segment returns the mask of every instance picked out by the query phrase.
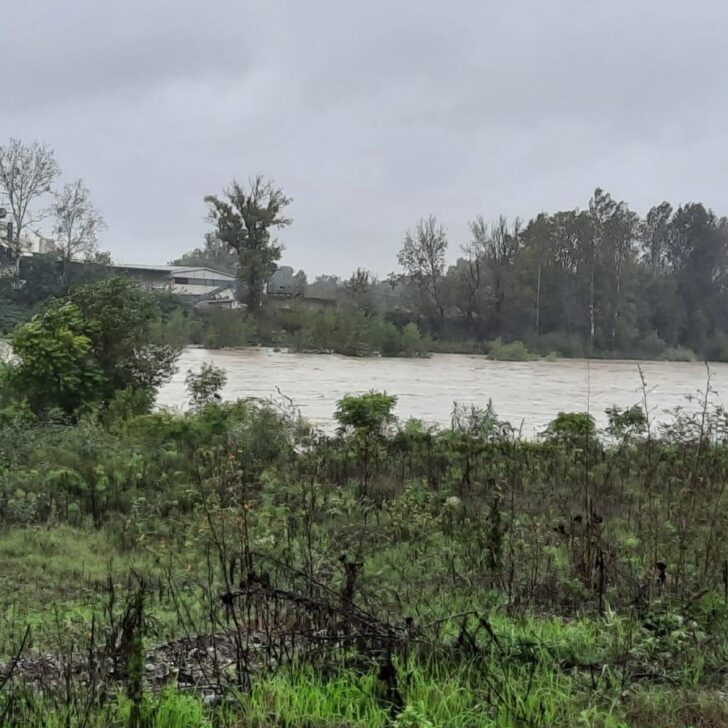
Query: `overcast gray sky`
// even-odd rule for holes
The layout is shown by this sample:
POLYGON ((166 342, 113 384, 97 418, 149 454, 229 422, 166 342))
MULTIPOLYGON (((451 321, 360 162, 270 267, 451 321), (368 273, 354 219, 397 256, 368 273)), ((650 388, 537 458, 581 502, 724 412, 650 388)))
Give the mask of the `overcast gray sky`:
POLYGON ((84 177, 108 223, 102 244, 121 262, 164 262, 200 244, 206 228, 203 195, 220 191, 232 179, 265 173, 292 195, 294 224, 279 235, 286 248, 283 262, 316 273, 347 273, 360 264, 382 274, 394 270, 403 232, 423 214, 436 213, 449 230, 453 257, 467 238, 467 220, 478 214, 528 217, 539 211, 586 205, 592 189, 599 184, 643 213, 653 202, 700 200, 728 214, 728 4, 715 0, 609 0, 472 0, 468 1, 324 0, 124 0, 30 0, 2 5, 0 21, 0 138, 42 139, 54 147, 67 179, 84 177))

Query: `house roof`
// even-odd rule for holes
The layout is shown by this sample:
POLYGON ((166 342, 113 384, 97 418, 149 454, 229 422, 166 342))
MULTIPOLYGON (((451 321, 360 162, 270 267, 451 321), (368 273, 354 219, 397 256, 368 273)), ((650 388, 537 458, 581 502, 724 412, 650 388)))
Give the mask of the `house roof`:
POLYGON ((225 271, 207 266, 186 266, 164 265, 136 264, 130 264, 114 263, 109 267, 126 270, 142 270, 173 273, 183 273, 197 271, 209 271, 234 281, 236 277, 235 275, 225 271))

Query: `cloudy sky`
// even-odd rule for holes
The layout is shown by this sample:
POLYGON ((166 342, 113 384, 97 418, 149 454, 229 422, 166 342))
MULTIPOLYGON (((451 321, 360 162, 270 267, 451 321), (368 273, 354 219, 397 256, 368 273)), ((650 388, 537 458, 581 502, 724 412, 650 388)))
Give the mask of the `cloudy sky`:
POLYGON ((586 205, 592 189, 599 184, 643 213, 653 202, 700 200, 728 214, 728 5, 717 0, 611 0, 606 4, 581 0, 366 0, 209 0, 205 3, 189 0, 29 0, 0 10, 0 138, 42 139, 55 148, 66 178, 84 177, 107 221, 103 244, 119 262, 164 262, 199 244, 207 227, 203 195, 218 192, 232 179, 264 173, 292 195, 294 225, 281 233, 285 263, 312 273, 347 273, 360 264, 384 275, 393 269, 404 230, 424 214, 436 213, 449 230, 453 257, 467 238, 467 221, 477 214, 527 217, 539 211, 586 205))

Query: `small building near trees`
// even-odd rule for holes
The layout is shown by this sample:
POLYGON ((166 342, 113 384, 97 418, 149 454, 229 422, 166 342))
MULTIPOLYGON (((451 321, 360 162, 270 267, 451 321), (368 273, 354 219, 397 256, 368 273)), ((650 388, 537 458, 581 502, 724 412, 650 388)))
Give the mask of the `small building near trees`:
POLYGON ((153 291, 165 291, 178 296, 199 307, 240 308, 236 294, 237 280, 235 275, 209 267, 201 266, 149 265, 139 264, 113 264, 109 267, 121 275, 128 275, 136 279, 146 288, 153 291))

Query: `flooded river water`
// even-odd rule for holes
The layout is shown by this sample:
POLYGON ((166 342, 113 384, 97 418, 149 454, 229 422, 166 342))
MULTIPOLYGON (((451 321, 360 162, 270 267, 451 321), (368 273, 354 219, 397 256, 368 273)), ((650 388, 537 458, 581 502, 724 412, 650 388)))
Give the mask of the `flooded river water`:
MULTIPOLYGON (((160 391, 159 405, 183 408, 188 404, 184 381, 188 370, 198 371, 203 362, 210 361, 227 370, 228 382, 223 392, 224 399, 277 396, 278 390, 291 399, 309 420, 327 429, 332 426, 336 401, 347 393, 362 393, 372 389, 383 390, 398 396, 396 414, 402 419, 416 417, 433 424, 449 424, 454 402, 484 406, 491 399, 498 415, 532 436, 543 428, 560 411, 590 411, 601 425, 605 423, 604 410, 611 405, 628 406, 642 401, 642 389, 637 362, 563 359, 554 361, 516 362, 491 361, 481 356, 438 354, 426 359, 352 358, 335 355, 295 354, 269 349, 250 349, 229 351, 186 349, 178 362, 180 372, 160 391)), ((706 388, 707 369, 703 363, 641 362, 649 391, 648 402, 656 422, 665 411, 679 406, 697 408, 698 402, 690 403, 686 398, 706 388)), ((710 364, 711 386, 719 400, 728 399, 728 364, 710 364)))

